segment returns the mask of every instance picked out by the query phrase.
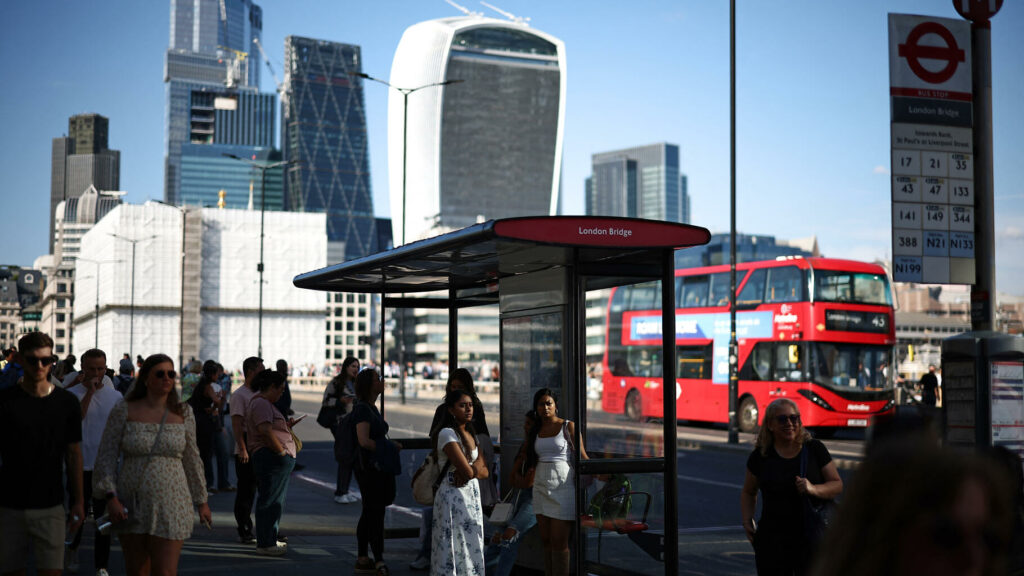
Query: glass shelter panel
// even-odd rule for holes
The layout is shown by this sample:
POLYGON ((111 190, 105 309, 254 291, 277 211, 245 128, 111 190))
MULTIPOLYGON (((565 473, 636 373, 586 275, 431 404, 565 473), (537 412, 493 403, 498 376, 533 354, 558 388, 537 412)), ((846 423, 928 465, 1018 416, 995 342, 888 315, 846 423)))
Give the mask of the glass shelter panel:
POLYGON ((502 486, 509 486, 507 470, 511 472, 515 457, 525 440, 522 426, 524 414, 531 409, 534 392, 543 388, 550 388, 558 395, 559 415, 568 415, 568 405, 563 384, 565 377, 563 311, 559 309, 546 312, 537 312, 502 318, 501 325, 502 335, 501 404, 507 417, 500 423, 501 453, 501 467, 500 482, 502 486))

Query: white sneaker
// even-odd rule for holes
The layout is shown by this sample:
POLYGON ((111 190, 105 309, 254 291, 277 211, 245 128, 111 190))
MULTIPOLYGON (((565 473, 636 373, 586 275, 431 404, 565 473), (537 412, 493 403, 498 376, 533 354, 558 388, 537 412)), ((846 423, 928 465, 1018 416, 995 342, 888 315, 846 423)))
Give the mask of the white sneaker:
POLYGON ((282 556, 287 552, 288 546, 282 542, 276 542, 275 546, 259 547, 256 548, 256 553, 260 555, 271 556, 282 556))
POLYGON ((430 559, 422 556, 418 556, 414 561, 409 564, 409 568, 416 570, 427 570, 430 566, 430 559))
POLYGON ((101 568, 96 571, 96 576, 109 576, 109 574, 107 570, 101 568))
POLYGON ((334 502, 341 504, 348 504, 358 502, 360 501, 360 498, 354 494, 350 493, 346 493, 346 494, 334 497, 334 502))

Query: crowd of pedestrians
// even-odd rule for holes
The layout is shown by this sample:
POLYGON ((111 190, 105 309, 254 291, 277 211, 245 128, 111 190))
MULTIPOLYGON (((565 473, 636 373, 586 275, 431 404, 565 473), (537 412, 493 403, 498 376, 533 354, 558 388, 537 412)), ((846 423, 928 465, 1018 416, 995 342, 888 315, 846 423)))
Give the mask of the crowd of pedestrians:
POLYGON ((240 541, 256 544, 258 554, 279 555, 287 551, 286 538, 278 533, 290 473, 295 465, 296 448, 286 383, 287 363, 279 360, 276 371, 265 370, 262 359, 251 357, 243 362, 244 384, 232 395, 230 377, 218 361, 190 362, 180 379, 171 357, 158 353, 133 363, 128 354, 119 359, 117 373, 108 368, 107 353, 95 348, 82 353, 80 370, 73 354, 60 361, 53 353, 53 340, 39 331, 21 337, 17 349, 4 351, 0 378, 0 573, 21 573, 31 563, 39 574, 77 573, 80 567, 78 553, 86 519, 91 516, 95 532, 93 565, 97 576, 108 576, 112 535, 116 535, 122 547, 127 575, 175 575, 184 540, 191 535, 196 517, 207 529, 213 526, 207 496, 219 491, 236 492, 235 513, 240 541), (233 428, 238 488, 229 484, 227 458, 233 428), (232 427, 223 426, 226 415, 231 415, 232 427), (250 516, 255 502, 255 528, 250 516))
MULTIPOLYGON (((263 556, 285 556, 289 545, 279 529, 300 443, 295 437, 285 361, 268 370, 260 357, 243 361, 243 384, 233 392, 223 367, 214 360, 188 363, 187 386, 168 356, 155 353, 134 366, 128 354, 118 361, 118 372, 108 369, 108 355, 98 348, 61 360, 53 355, 53 340, 39 332, 23 336, 0 370, 0 573, 20 573, 31 563, 38 574, 77 573, 83 531, 94 530, 93 565, 98 576, 109 576, 112 537, 119 539, 127 575, 175 575, 183 546, 199 522, 208 528, 213 525, 208 496, 218 491, 235 491, 234 514, 238 538, 263 556), (228 482, 225 439, 233 439, 237 488, 228 482)), ((1024 574, 1024 474, 1019 457, 1004 449, 973 455, 943 449, 934 426, 900 427, 885 420, 874 427, 863 462, 846 489, 828 449, 803 427, 798 404, 785 398, 771 402, 747 461, 739 509, 743 529, 752 544, 757 574, 1024 574)), ((422 549, 411 567, 440 575, 510 575, 524 534, 536 529, 542 545, 545 575, 566 576, 570 568, 570 533, 577 520, 574 461, 588 459, 577 425, 560 414, 556 390, 538 389, 524 418, 524 441, 507 475, 513 506, 507 520, 488 535, 485 522, 498 499, 494 457, 484 412, 469 370, 452 370, 429 432, 439 471, 433 505, 423 510, 422 549)), ((388 437, 389 427, 378 407, 385 385, 379 373, 350 357, 324 393, 322 407, 333 410, 330 420, 338 465, 335 501, 346 504, 361 502, 354 573, 391 576, 384 550, 385 509, 394 502, 402 446, 388 437), (362 500, 348 485, 354 475, 362 500)))
MULTIPOLYGON (((93 564, 98 576, 108 576, 111 535, 121 542, 127 574, 175 575, 184 541, 191 536, 196 517, 207 528, 213 524, 207 497, 218 490, 235 489, 234 515, 240 542, 255 544, 256 554, 276 556, 288 553, 287 538, 278 531, 297 451, 287 390, 287 363, 267 371, 261 358, 249 357, 243 363, 243 384, 232 392, 217 361, 190 362, 181 380, 170 357, 154 353, 135 368, 127 355, 119 361, 117 375, 107 368, 107 355, 99 349, 85 352, 78 371, 71 357, 62 362, 63 383, 51 377, 53 341, 42 332, 23 337, 17 353, 8 357, 4 369, 21 370, 16 385, 0 390, 0 458, 0 518, 6 534, 0 540, 0 573, 24 570, 31 546, 38 574, 76 572, 83 525, 90 507, 96 531, 93 564), (237 487, 230 487, 217 447, 226 430, 232 432, 237 487), (226 406, 232 426, 222 426, 226 406)), ((546 574, 568 574, 568 525, 572 523, 571 472, 572 450, 586 456, 572 423, 559 417, 554 392, 545 388, 538 394, 524 429, 529 439, 516 460, 512 483, 520 492, 512 518, 490 538, 485 537, 484 519, 497 500, 494 454, 483 410, 468 369, 454 369, 448 380, 444 401, 436 410, 430 436, 443 470, 433 507, 427 509, 422 558, 435 574, 509 574, 521 536, 536 524, 545 543, 546 574), (541 505, 534 510, 532 492, 541 494, 541 505), (537 469, 544 477, 533 487, 537 469)), ((325 392, 324 405, 339 409, 332 428, 339 450, 338 497, 349 495, 349 476, 355 475, 363 505, 357 527, 356 573, 390 576, 384 553, 384 511, 396 498, 395 478, 401 472, 400 445, 388 438, 388 427, 377 406, 385 385, 376 369, 359 370, 359 362, 351 358, 325 392)))

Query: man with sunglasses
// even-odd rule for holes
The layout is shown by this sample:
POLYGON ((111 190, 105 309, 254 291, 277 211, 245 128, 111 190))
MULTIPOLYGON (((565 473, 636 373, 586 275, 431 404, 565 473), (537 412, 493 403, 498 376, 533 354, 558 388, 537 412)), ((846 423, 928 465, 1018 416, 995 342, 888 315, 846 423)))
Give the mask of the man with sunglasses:
MULTIPOLYGON (((114 407, 123 400, 122 394, 115 389, 111 380, 106 375, 107 362, 105 353, 99 349, 91 349, 82 354, 80 371, 69 374, 65 379, 64 387, 77 397, 80 402, 82 415, 83 491, 85 501, 91 501, 94 515, 99 517, 106 508, 106 502, 102 494, 94 495, 92 491, 93 470, 101 439, 109 416, 114 407)), ((97 576, 108 576, 108 571, 111 539, 109 534, 103 534, 97 528, 94 543, 94 566, 97 576)), ((72 541, 65 550, 65 564, 69 573, 78 573, 77 553, 83 529, 75 530, 72 541)))
POLYGON ((82 433, 81 412, 78 400, 73 394, 51 383, 49 377, 53 361, 53 340, 46 334, 34 331, 19 339, 18 362, 23 370, 23 376, 16 385, 0 391, 0 522, 4 533, 0 540, 0 574, 23 572, 26 568, 30 544, 34 550, 36 572, 41 575, 59 576, 63 568, 65 528, 75 532, 84 520, 81 441, 82 433), (65 526, 64 494, 61 476, 65 463, 72 495, 70 522, 65 526))

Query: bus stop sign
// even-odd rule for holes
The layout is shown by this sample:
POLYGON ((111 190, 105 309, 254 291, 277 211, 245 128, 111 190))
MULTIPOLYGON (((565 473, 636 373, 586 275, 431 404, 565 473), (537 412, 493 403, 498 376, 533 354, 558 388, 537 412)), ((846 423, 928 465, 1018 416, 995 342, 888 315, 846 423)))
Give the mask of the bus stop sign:
POLYGON ((1003 4, 1003 0, 953 0, 954 9, 964 18, 975 23, 987 23, 989 19, 997 13, 1003 4))

